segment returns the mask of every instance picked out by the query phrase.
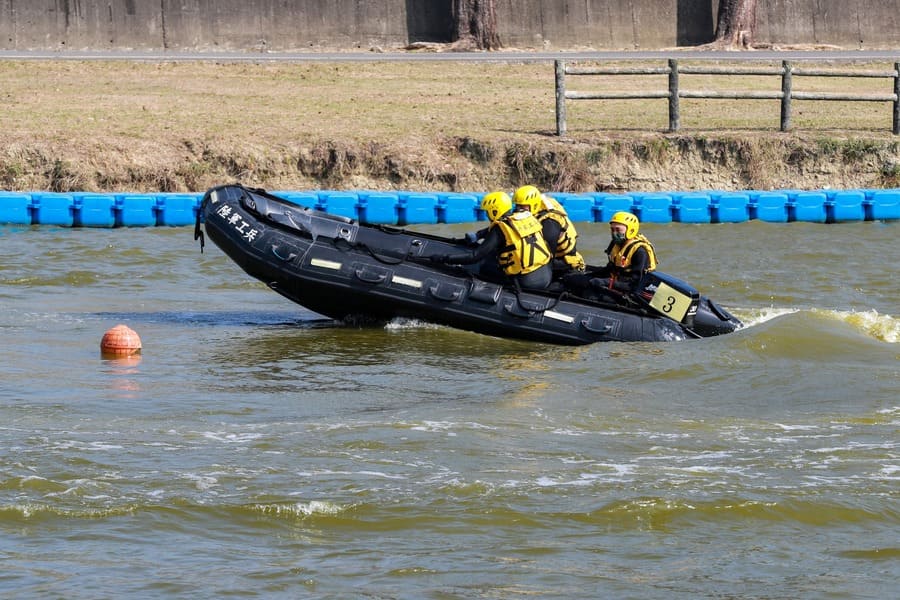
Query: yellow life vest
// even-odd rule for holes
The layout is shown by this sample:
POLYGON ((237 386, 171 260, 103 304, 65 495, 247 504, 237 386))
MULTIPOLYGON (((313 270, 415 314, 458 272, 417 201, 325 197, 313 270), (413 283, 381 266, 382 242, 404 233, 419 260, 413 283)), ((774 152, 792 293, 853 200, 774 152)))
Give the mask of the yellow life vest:
POLYGON ((548 247, 543 238, 541 223, 529 212, 524 211, 514 213, 492 224, 498 226, 504 237, 505 245, 501 249, 498 256, 499 265, 506 274, 510 276, 529 273, 548 263, 552 258, 548 247))
POLYGON ((648 266, 647 271, 651 271, 656 269, 658 262, 652 245, 646 237, 639 233, 635 238, 628 240, 622 245, 617 244, 612 247, 609 253, 609 260, 619 272, 630 272, 631 260, 636 250, 642 247, 646 249, 648 256, 648 266))
POLYGON ((581 271, 585 269, 585 262, 581 254, 576 250, 577 238, 577 232, 562 205, 552 197, 544 195, 542 197, 544 209, 536 216, 542 223, 544 219, 551 219, 561 226, 554 257, 563 259, 571 268, 581 271))

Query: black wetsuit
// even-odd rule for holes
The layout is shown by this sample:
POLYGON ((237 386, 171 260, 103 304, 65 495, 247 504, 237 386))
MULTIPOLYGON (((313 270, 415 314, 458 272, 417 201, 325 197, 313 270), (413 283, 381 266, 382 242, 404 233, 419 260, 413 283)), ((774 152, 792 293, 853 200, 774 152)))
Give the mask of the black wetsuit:
MULTIPOLYGON (((443 258, 443 262, 450 264, 473 264, 481 262, 483 274, 492 276, 503 275, 497 263, 497 256, 507 243, 502 232, 499 227, 491 227, 486 233, 481 243, 474 249, 465 253, 450 254, 443 258)), ((552 268, 550 262, 527 274, 513 276, 513 280, 517 282, 520 287, 526 289, 546 289, 552 278, 552 268)))
MULTIPOLYGON (((573 273, 565 276, 563 280, 566 288, 579 295, 593 295, 593 291, 610 288, 610 278, 615 274, 612 289, 621 292, 636 292, 640 287, 644 274, 647 270, 650 262, 647 250, 643 247, 638 247, 631 257, 630 266, 627 271, 620 270, 610 262, 603 267, 583 273, 573 273)), ((612 249, 613 243, 607 249, 607 255, 612 249)))

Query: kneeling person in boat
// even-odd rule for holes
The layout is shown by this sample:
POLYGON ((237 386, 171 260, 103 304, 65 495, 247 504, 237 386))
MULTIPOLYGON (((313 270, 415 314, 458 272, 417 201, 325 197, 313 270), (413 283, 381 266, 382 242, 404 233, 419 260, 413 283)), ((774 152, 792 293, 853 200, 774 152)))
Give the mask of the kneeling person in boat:
POLYGON ((585 262, 582 256, 576 249, 577 241, 577 232, 567 213, 564 208, 557 200, 540 192, 538 188, 532 185, 520 186, 514 193, 513 201, 516 206, 525 208, 534 215, 542 225, 543 236, 553 257, 553 270, 555 275, 564 275, 572 271, 583 272, 585 268, 585 262))
POLYGON ((656 269, 658 263, 654 248, 648 239, 639 232, 640 223, 637 217, 632 213, 621 211, 614 214, 609 222, 611 235, 611 241, 606 250, 609 262, 604 267, 582 274, 573 274, 565 277, 564 282, 567 288, 580 295, 594 296, 606 289, 618 292, 633 293, 638 291, 645 274, 656 269))
POLYGON ((481 203, 481 207, 487 215, 490 222, 487 232, 482 243, 470 252, 446 255, 434 255, 430 257, 433 262, 451 264, 473 264, 495 258, 501 271, 518 286, 524 289, 546 289, 552 281, 551 253, 543 237, 541 223, 527 210, 513 211, 513 200, 506 192, 498 191, 485 195, 481 203))

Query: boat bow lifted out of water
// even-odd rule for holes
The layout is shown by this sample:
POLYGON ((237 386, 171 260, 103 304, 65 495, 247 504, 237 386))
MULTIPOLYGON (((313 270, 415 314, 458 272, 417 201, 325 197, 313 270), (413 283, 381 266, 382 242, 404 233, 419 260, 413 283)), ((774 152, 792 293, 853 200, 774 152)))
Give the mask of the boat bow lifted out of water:
POLYGON ((727 334, 742 326, 740 321, 683 281, 657 271, 648 274, 639 294, 598 299, 583 298, 562 290, 541 292, 517 290, 514 286, 476 276, 477 266, 436 265, 427 258, 435 254, 455 254, 468 247, 467 242, 383 225, 372 225, 295 204, 268 192, 235 184, 215 187, 205 193, 197 215, 194 239, 204 240, 202 221, 207 236, 246 272, 285 297, 317 313, 336 320, 359 319, 383 323, 398 317, 416 319, 495 336, 577 346, 604 341, 673 341, 727 334))

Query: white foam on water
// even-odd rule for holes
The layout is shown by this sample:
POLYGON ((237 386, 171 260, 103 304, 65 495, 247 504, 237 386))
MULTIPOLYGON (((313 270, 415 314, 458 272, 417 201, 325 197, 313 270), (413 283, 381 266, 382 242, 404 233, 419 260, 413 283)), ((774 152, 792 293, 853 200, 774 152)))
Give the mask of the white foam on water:
POLYGON ((900 339, 900 319, 884 314, 880 314, 874 310, 860 312, 854 311, 825 311, 826 314, 832 314, 837 318, 852 325, 863 333, 874 338, 887 343, 898 343, 900 339))
POLYGON ((398 480, 405 480, 409 478, 401 475, 392 475, 387 473, 376 471, 367 471, 363 470, 355 473, 357 475, 363 475, 381 478, 387 479, 398 480))
POLYGON ((194 486, 201 491, 207 491, 219 484, 217 478, 208 476, 192 474, 193 473, 186 473, 183 477, 189 481, 193 482, 194 486))
POLYGON ((112 451, 125 449, 122 445, 102 442, 97 441, 88 443, 75 440, 63 440, 52 445, 48 449, 55 450, 66 450, 101 451, 112 451))
POLYGON ((881 468, 879 472, 881 476, 885 479, 894 480, 900 480, 900 465, 886 465, 881 468))
POLYGON ((712 466, 708 466, 694 465, 696 466, 691 466, 679 468, 678 470, 689 473, 716 473, 737 474, 741 474, 744 470, 734 467, 712 466))
POLYGON ((742 329, 759 325, 783 316, 793 314, 799 312, 799 309, 783 308, 770 307, 761 309, 740 309, 735 311, 740 313, 743 324, 742 329))
POLYGON ((389 321, 385 326, 386 331, 396 331, 414 329, 440 329, 442 326, 422 320, 417 319, 403 318, 398 317, 389 321))
POLYGON ((270 514, 300 517, 306 517, 316 515, 338 515, 346 509, 336 503, 325 501, 318 501, 314 500, 307 503, 297 503, 288 505, 272 504, 257 504, 252 507, 265 514, 270 514))
POLYGON ((451 422, 424 421, 422 424, 410 427, 411 430, 416 431, 435 432, 448 433, 448 435, 456 435, 452 432, 449 431, 458 424, 451 422))
POLYGON ((585 431, 576 430, 568 428, 563 429, 557 428, 552 430, 552 434, 566 436, 579 437, 585 435, 585 431))
POLYGON ((817 430, 819 426, 813 425, 790 425, 778 423, 775 423, 775 426, 785 431, 806 431, 817 430))
POLYGON ((611 469, 612 473, 611 475, 621 477, 634 474, 636 470, 635 465, 612 463, 600 463, 598 466, 611 469))
POLYGON ((240 433, 206 432, 201 433, 205 438, 226 443, 245 443, 254 441, 263 437, 263 434, 259 433, 240 433))

